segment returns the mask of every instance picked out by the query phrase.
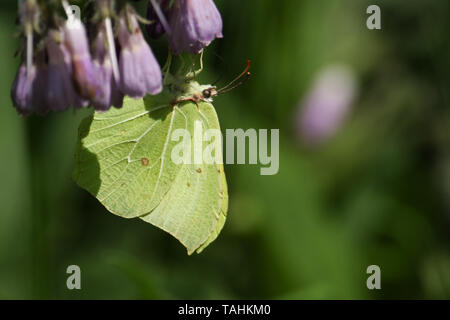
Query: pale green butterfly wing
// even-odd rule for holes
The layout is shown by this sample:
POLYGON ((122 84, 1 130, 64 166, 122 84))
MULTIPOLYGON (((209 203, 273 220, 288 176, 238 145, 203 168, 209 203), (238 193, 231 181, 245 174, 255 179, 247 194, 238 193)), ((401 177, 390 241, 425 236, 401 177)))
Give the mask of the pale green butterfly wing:
POLYGON ((220 196, 224 197, 222 199, 220 214, 216 227, 212 232, 206 242, 202 244, 202 246, 197 249, 197 253, 201 253, 204 249, 216 239, 224 226, 226 220, 228 208, 228 192, 226 178, 222 165, 219 166, 221 182, 221 185, 224 189, 223 195, 220 196))
POLYGON ((195 251, 200 252, 217 237, 224 224, 228 205, 228 194, 223 166, 219 164, 204 164, 198 165, 176 164, 171 160, 172 149, 179 143, 171 140, 171 134, 177 129, 187 129, 193 137, 193 127, 196 120, 202 123, 203 128, 220 129, 216 113, 212 105, 208 103, 200 103, 198 110, 194 103, 185 103, 177 107, 170 106, 171 97, 164 94, 144 100, 126 98, 123 109, 113 109, 106 113, 96 113, 81 124, 74 177, 78 184, 93 195, 112 213, 127 218, 139 217, 170 233, 186 246, 189 254, 195 251))
MULTIPOLYGON (((171 188, 158 207, 142 219, 166 231, 171 234, 187 247, 189 255, 196 250, 200 252, 217 237, 225 222, 228 200, 227 185, 222 164, 204 164, 183 164, 171 188)), ((194 121, 201 121, 203 130, 212 129, 220 129, 216 113, 212 105, 208 103, 199 103, 199 109, 192 103, 188 103, 174 110, 183 114, 188 120, 188 132, 194 132, 194 121)), ((192 134, 191 149, 194 150, 194 138, 192 134)))
POLYGON ((169 150, 176 143, 170 141, 170 132, 177 128, 186 128, 186 120, 180 116, 175 116, 167 101, 157 100, 153 103, 144 104, 142 100, 135 100, 127 98, 122 109, 113 109, 106 113, 94 113, 93 117, 86 119, 80 127, 80 137, 79 146, 76 158, 77 162, 74 177, 78 184, 95 196, 110 212, 126 218, 134 218, 148 213, 156 207, 169 189, 171 184, 179 169, 171 160, 169 150))

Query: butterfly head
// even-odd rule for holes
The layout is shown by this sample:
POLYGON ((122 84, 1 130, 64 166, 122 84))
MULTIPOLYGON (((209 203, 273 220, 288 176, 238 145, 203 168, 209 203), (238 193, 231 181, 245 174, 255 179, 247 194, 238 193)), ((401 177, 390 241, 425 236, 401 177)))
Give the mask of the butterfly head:
POLYGON ((201 101, 212 103, 214 97, 232 90, 244 84, 250 77, 250 61, 248 61, 247 66, 243 72, 226 86, 217 90, 217 86, 209 85, 201 85, 196 81, 188 77, 181 78, 175 77, 169 83, 169 90, 178 97, 174 101, 174 103, 180 102, 191 101, 195 102, 196 104, 201 101))
POLYGON ((208 86, 207 88, 203 89, 201 93, 202 99, 203 100, 207 102, 212 102, 213 98, 219 94, 219 93, 215 86, 208 86))

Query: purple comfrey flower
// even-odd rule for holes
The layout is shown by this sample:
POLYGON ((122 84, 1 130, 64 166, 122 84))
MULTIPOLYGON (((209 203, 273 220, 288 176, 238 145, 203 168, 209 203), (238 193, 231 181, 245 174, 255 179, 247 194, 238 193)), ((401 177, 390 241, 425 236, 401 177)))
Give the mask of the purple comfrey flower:
POLYGON ((19 68, 18 73, 14 81, 11 92, 12 101, 19 113, 24 116, 34 113, 43 115, 49 111, 49 106, 47 97, 48 83, 48 69, 45 63, 45 50, 39 52, 37 58, 37 63, 32 65, 28 72, 25 63, 19 68))
POLYGON ((122 108, 124 96, 119 89, 113 74, 112 61, 107 46, 107 38, 105 30, 101 29, 98 33, 93 46, 93 60, 99 75, 102 90, 102 94, 98 98, 93 101, 93 105, 96 110, 103 111, 109 110, 111 106, 118 108, 122 108))
POLYGON ((87 106, 88 102, 82 99, 75 89, 72 77, 73 73, 70 55, 67 49, 61 41, 61 32, 54 30, 50 30, 48 34, 47 43, 47 51, 49 63, 47 68, 48 72, 48 90, 47 95, 49 106, 52 110, 61 111, 66 109, 71 106, 77 108, 87 106))
POLYGON ((353 72, 346 67, 338 66, 328 67, 320 72, 313 87, 303 103, 301 104, 299 114, 297 118, 297 131, 302 140, 311 145, 319 144, 334 135, 342 125, 351 110, 352 105, 357 93, 357 84, 353 72))
MULTIPOLYGON (((161 19, 150 0, 149 2, 147 15, 147 19, 152 22, 147 27, 147 31, 150 37, 154 39, 158 39, 164 34, 166 33, 166 29, 164 25, 168 21, 162 22, 161 19)), ((170 8, 169 8, 171 0, 156 0, 156 4, 160 7, 160 13, 164 15, 164 17, 168 17, 170 12, 170 8)))
POLYGON ((179 54, 184 51, 190 53, 195 54, 199 53, 216 38, 222 38, 222 18, 217 8, 212 0, 176 0, 170 10, 169 21, 171 32, 168 36, 172 50, 175 54, 179 54))
POLYGON ((33 97, 33 84, 36 77, 36 68, 33 64, 28 73, 27 70, 26 64, 22 64, 19 69, 15 79, 12 86, 11 93, 11 97, 14 105, 20 114, 25 116, 31 114, 33 111, 32 99, 33 97))
POLYGON ((77 88, 82 97, 92 101, 100 97, 102 94, 100 79, 94 64, 91 58, 87 36, 85 28, 79 19, 70 19, 66 24, 64 28, 64 37, 65 43, 71 54, 73 69, 73 73, 77 86, 77 88))
POLYGON ((141 98, 148 94, 156 95, 162 91, 162 75, 160 67, 149 46, 143 36, 135 15, 125 10, 119 22, 119 32, 118 36, 121 49, 119 61, 120 81, 120 88, 123 93, 133 98, 141 98))
POLYGON ((40 12, 37 4, 35 0, 24 1, 19 2, 19 16, 26 40, 26 51, 24 55, 24 61, 19 68, 11 89, 11 96, 13 104, 21 115, 28 115, 34 112, 35 110, 33 102, 33 89, 37 74, 36 66, 33 62, 34 49, 33 44, 33 36, 34 28, 38 25, 40 12))

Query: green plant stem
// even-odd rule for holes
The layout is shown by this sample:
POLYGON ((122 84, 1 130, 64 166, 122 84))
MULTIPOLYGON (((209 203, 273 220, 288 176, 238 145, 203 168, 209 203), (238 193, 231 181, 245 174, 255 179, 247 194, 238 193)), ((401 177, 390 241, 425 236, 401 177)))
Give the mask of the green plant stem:
POLYGON ((39 134, 35 134, 40 131, 41 124, 39 119, 28 119, 28 147, 30 164, 31 180, 31 199, 32 203, 30 215, 31 215, 31 229, 32 269, 32 294, 33 298, 42 299, 48 298, 48 272, 47 229, 47 217, 45 209, 45 190, 43 182, 42 159, 39 152, 40 148, 39 134))

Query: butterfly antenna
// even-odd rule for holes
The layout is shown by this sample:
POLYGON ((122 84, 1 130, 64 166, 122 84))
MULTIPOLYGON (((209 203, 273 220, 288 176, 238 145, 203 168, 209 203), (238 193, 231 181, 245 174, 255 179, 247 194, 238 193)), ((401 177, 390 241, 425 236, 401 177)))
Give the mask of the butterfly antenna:
POLYGON ((234 89, 239 86, 246 82, 249 78, 250 76, 250 72, 249 72, 251 61, 249 60, 248 59, 247 66, 243 72, 227 85, 216 92, 220 93, 224 93, 234 89), (236 85, 234 85, 237 81, 243 77, 244 76, 246 76, 247 77, 236 85))
POLYGON ((217 91, 219 94, 228 92, 240 86, 246 82, 250 77, 251 73, 249 72, 251 61, 249 60, 248 59, 247 66, 243 72, 226 86, 222 88, 217 91), (246 76, 243 80, 236 84, 235 83, 244 76, 246 76))
POLYGON ((217 90, 218 94, 222 94, 230 91, 242 85, 250 78, 251 74, 252 73, 248 72, 246 74, 246 78, 237 84, 229 88, 225 89, 217 90))

